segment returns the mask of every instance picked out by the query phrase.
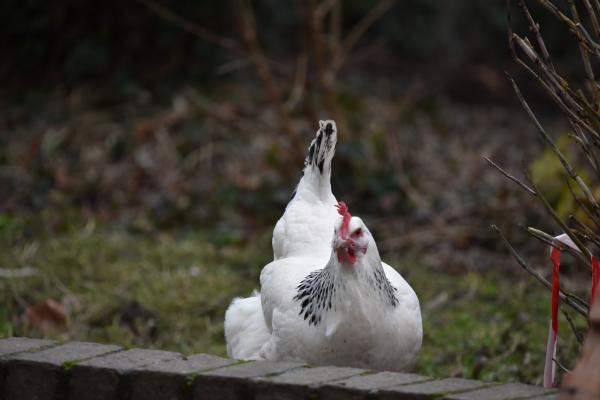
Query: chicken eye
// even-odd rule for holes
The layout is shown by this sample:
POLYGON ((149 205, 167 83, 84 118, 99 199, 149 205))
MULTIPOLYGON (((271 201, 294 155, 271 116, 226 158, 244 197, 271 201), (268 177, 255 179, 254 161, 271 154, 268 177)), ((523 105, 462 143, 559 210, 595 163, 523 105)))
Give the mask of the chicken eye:
POLYGON ((352 238, 357 238, 361 237, 363 233, 361 228, 360 228, 356 230, 351 234, 352 238))

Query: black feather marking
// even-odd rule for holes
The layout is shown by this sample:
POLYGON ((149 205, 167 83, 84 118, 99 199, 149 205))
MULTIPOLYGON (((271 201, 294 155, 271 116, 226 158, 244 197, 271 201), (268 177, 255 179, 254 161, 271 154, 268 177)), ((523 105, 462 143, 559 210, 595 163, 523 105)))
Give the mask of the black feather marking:
POLYGON ((322 143, 323 135, 323 131, 319 129, 319 133, 316 142, 315 155, 318 157, 320 150, 320 148, 322 143))
POLYGON ((310 145, 308 158, 308 162, 310 165, 313 161, 315 150, 315 144, 314 142, 310 145))
POLYGON ((321 159, 318 164, 318 167, 321 174, 323 173, 324 159, 321 159))
POLYGON ((296 288, 298 291, 293 300, 301 302, 299 315, 304 314, 304 320, 308 320, 309 325, 318 325, 321 320, 321 313, 325 310, 326 300, 331 304, 331 289, 333 286, 333 278, 330 269, 320 269, 312 272, 304 278, 296 288))
POLYGON ((325 132, 328 137, 332 135, 333 133, 333 128, 331 123, 328 123, 325 128, 325 132))
POLYGON ((386 277, 383 269, 376 269, 374 279, 375 277, 375 282, 370 282, 372 287, 375 288, 384 294, 388 299, 393 307, 396 307, 398 304, 398 300, 395 294, 397 290, 386 277))

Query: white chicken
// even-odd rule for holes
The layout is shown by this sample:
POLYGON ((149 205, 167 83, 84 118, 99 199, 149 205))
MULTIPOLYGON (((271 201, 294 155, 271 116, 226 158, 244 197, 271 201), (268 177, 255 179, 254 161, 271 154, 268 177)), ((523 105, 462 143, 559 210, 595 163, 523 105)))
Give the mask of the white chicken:
POLYGON ((273 232, 272 244, 275 260, 286 257, 310 254, 314 256, 329 257, 329 242, 332 229, 337 216, 334 206, 338 203, 331 189, 331 166, 337 140, 337 130, 335 122, 331 120, 319 121, 319 129, 309 147, 302 176, 283 215, 278 221, 273 232))
POLYGON ((406 281, 391 267, 382 263, 373 237, 361 219, 351 216, 345 204, 338 203, 339 216, 330 230, 329 253, 325 259, 317 254, 311 256, 309 249, 305 254, 276 259, 263 269, 260 279, 262 292, 246 299, 235 299, 227 310, 225 318, 225 332, 229 357, 242 359, 297 360, 316 365, 335 365, 387 370, 405 371, 413 366, 420 351, 422 339, 422 325, 418 298, 406 281))

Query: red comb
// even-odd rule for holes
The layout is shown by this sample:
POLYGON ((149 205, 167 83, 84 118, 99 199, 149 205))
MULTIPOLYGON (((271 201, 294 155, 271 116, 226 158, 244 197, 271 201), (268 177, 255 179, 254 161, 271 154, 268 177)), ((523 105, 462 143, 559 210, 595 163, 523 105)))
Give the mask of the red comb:
POLYGON ((341 233, 341 237, 347 237, 349 232, 349 224, 351 217, 352 217, 346 204, 342 201, 340 201, 337 206, 338 212, 343 218, 342 221, 341 230, 340 235, 341 233))

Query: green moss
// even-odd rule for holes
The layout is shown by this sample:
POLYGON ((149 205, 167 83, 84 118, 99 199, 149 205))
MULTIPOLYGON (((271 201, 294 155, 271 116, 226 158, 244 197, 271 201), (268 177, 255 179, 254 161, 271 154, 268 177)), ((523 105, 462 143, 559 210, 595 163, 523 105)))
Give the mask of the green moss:
POLYGON ((197 378, 197 373, 193 373, 188 375, 187 374, 185 384, 182 385, 180 389, 179 398, 182 399, 192 399, 193 395, 193 389, 195 382, 197 378))
POLYGON ((69 371, 75 364, 75 362, 73 361, 67 361, 62 364, 63 371, 69 371))

